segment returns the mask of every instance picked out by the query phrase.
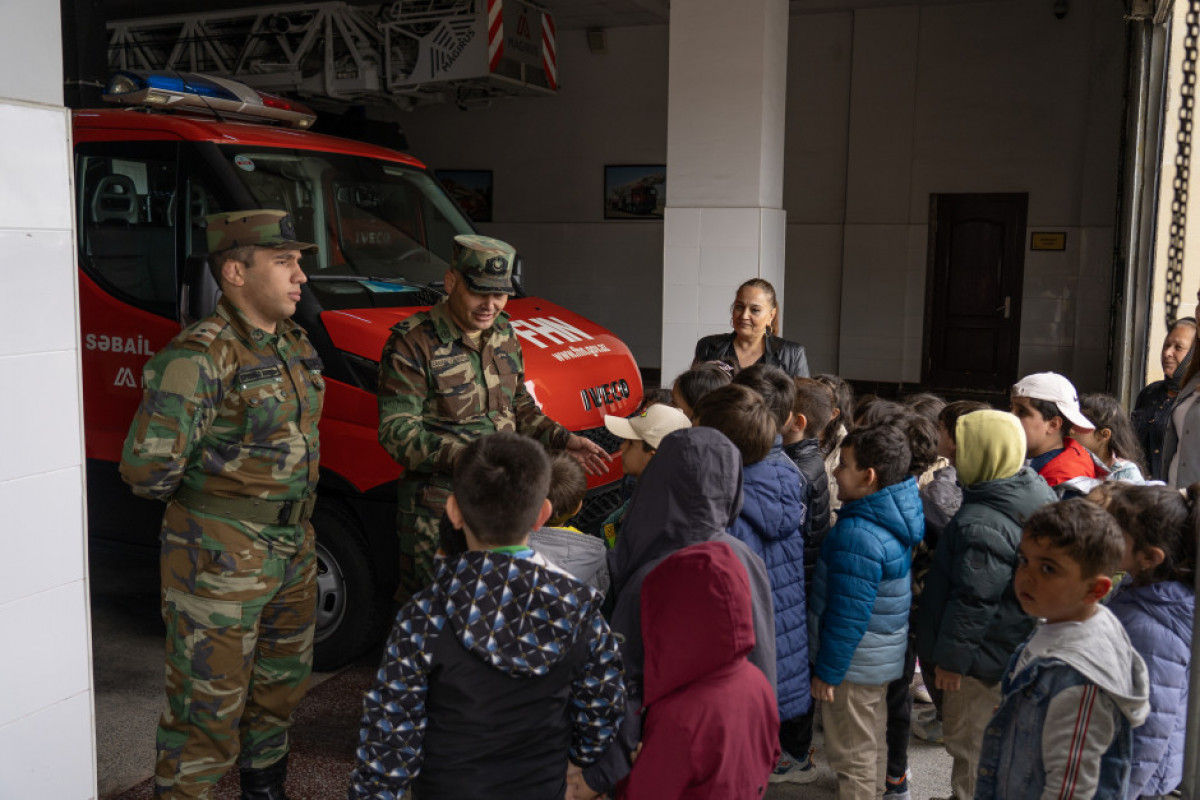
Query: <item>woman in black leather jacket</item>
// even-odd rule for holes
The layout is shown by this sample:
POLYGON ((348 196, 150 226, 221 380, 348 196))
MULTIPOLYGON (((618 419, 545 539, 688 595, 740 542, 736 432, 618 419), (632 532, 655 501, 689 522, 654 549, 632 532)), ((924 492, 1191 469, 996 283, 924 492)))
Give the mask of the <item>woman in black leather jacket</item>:
POLYGON ((778 311, 775 290, 769 282, 758 277, 745 282, 739 287, 731 311, 732 333, 703 337, 697 342, 693 365, 709 361, 723 361, 739 369, 759 363, 763 363, 778 367, 794 377, 810 377, 804 346, 778 337, 778 311))
POLYGON ((1162 464, 1162 450, 1175 400, 1181 389, 1183 376, 1187 370, 1187 363, 1193 356, 1190 351, 1196 338, 1196 319, 1184 316, 1175 322, 1163 343, 1161 362, 1164 379, 1147 385, 1138 396, 1130 416, 1134 430, 1146 456, 1149 469, 1146 477, 1158 480, 1166 480, 1167 465, 1162 464))

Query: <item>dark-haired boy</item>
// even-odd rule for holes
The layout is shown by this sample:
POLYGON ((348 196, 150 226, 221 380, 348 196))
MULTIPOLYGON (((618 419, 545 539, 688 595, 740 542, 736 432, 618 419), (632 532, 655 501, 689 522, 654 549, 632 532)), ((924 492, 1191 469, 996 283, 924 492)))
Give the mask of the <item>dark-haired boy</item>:
POLYGON ((608 592, 610 583, 607 561, 607 548, 601 538, 589 535, 566 524, 581 511, 587 488, 587 481, 585 471, 574 458, 561 452, 551 457, 551 476, 548 499, 551 504, 551 514, 545 525, 532 532, 530 539, 531 547, 553 565, 569 573, 581 581, 603 592, 608 592))
POLYGON ((1125 798, 1131 767, 1132 729, 1144 723, 1149 711, 1147 671, 1120 622, 1099 602, 1108 592, 1124 551, 1124 537, 1112 516, 1098 506, 1080 498, 1050 504, 1031 515, 1024 525, 1013 586, 1024 612, 1043 620, 1032 636, 1014 653, 1001 686, 1002 699, 984 733, 975 798, 1125 798))
POLYGON ((760 393, 736 382, 707 394, 694 409, 697 425, 714 428, 724 434, 742 453, 743 503, 727 532, 746 545, 764 561, 770 583, 775 615, 775 645, 781 746, 784 751, 772 781, 804 782, 817 778, 810 759, 811 728, 804 725, 812 706, 808 667, 806 598, 803 568, 806 508, 804 504, 805 480, 793 463, 781 452, 781 439, 776 433, 776 417, 760 393))
POLYGON ((1078 477, 1095 478, 1095 463, 1090 452, 1069 435, 1074 427, 1088 432, 1095 427, 1081 411, 1076 390, 1072 383, 1064 376, 1051 372, 1028 375, 1013 386, 1010 395, 1010 410, 1020 420, 1025 431, 1029 464, 1052 488, 1078 477))
POLYGON ((549 517, 549 462, 540 444, 514 433, 498 433, 472 441, 457 460, 446 516, 466 537, 467 551, 438 561, 435 583, 414 595, 399 613, 374 685, 366 692, 356 767, 351 776, 350 799, 401 797, 411 785, 415 797, 563 797, 569 764, 588 766, 608 747, 622 718, 624 706, 621 660, 617 642, 600 612, 601 594, 547 564, 528 546, 529 532, 549 517))
POLYGON ((886 752, 885 736, 887 684, 903 674, 911 599, 911 552, 923 537, 924 521, 915 478, 908 473, 911 453, 905 434, 886 424, 853 430, 842 442, 839 467, 834 471, 842 504, 837 522, 824 541, 814 574, 809 607, 809 653, 813 661, 812 696, 827 704, 823 710, 826 749, 831 768, 838 774, 838 800, 870 800, 884 793, 886 752))

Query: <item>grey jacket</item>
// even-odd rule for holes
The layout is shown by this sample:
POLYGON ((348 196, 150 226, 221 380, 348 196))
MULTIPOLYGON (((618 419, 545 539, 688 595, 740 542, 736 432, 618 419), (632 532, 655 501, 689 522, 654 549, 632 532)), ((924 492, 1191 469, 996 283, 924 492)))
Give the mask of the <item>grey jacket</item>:
MULTIPOLYGON (((1162 452, 1162 478, 1175 488, 1185 488, 1193 483, 1200 481, 1200 397, 1186 412, 1182 432, 1178 431, 1173 419, 1168 418, 1162 452), (1169 478, 1171 464, 1177 455, 1179 459, 1176 479, 1172 482, 1169 478)), ((1175 400, 1175 406, 1182 404, 1200 388, 1200 375, 1195 375, 1183 388, 1175 400)))

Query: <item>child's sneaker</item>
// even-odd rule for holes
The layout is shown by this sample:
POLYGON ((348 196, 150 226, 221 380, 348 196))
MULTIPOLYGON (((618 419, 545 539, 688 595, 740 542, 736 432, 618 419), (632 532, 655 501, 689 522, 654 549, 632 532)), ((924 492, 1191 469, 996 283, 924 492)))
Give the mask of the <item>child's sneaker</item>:
POLYGON ((786 751, 782 751, 780 759, 775 769, 768 780, 773 783, 788 783, 805 784, 815 781, 818 776, 818 771, 812 759, 813 748, 803 760, 797 760, 790 756, 786 751))
POLYGON ((886 777, 884 798, 891 800, 911 800, 908 778, 910 777, 910 771, 906 771, 905 775, 898 777, 888 776, 886 777))
POLYGON ((913 736, 924 741, 936 744, 944 744, 944 738, 942 724, 935 716, 927 720, 918 718, 915 714, 911 721, 911 732, 913 736))

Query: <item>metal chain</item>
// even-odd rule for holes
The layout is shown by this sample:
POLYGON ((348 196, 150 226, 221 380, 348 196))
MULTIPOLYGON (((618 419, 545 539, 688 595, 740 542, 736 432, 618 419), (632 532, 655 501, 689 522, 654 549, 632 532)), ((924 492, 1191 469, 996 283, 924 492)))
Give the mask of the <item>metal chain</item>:
POLYGON ((1180 303, 1185 250, 1186 220, 1190 174, 1192 127, 1196 85, 1197 44, 1200 39, 1200 0, 1188 0, 1182 69, 1178 130, 1170 230, 1166 276, 1166 316, 1169 327, 1176 321, 1180 303))

